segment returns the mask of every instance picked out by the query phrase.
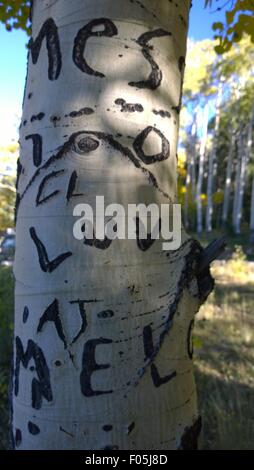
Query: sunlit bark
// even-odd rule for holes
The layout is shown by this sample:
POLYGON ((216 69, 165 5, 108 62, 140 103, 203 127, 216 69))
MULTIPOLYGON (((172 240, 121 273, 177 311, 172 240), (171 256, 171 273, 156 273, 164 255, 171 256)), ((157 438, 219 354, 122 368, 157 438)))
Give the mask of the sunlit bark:
POLYGON ((88 0, 34 0, 33 5, 33 30, 20 138, 21 144, 17 206, 17 248, 15 262, 16 294, 15 317, 15 345, 13 391, 13 436, 16 449, 188 449, 196 447, 201 424, 198 414, 192 363, 192 333, 194 316, 205 297, 202 287, 203 279, 210 274, 206 268, 200 279, 197 267, 202 248, 183 233, 182 246, 176 251, 163 252, 161 241, 129 240, 75 240, 72 233, 74 221, 73 210, 76 204, 86 202, 94 208, 96 195, 105 195, 105 205, 115 202, 126 208, 129 203, 173 203, 176 199, 176 153, 183 72, 190 0, 179 0, 174 2, 149 0, 138 1, 88 0))

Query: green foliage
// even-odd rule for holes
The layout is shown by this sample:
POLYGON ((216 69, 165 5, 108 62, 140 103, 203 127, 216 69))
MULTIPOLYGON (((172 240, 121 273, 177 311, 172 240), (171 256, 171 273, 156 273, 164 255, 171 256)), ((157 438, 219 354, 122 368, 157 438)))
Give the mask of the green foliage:
POLYGON ((10 268, 1 266, 0 269, 0 366, 9 365, 11 355, 12 345, 13 319, 14 302, 13 297, 13 287, 14 281, 12 272, 10 268))
POLYGON ((18 144, 11 144, 6 147, 0 147, 0 232, 4 231, 8 228, 14 226, 14 211, 16 195, 15 183, 16 181, 16 169, 18 154, 18 144))
POLYGON ((9 432, 8 428, 9 420, 9 403, 8 399, 9 377, 9 368, 5 367, 4 368, 0 366, 0 450, 5 450, 9 448, 9 432))
POLYGON ((202 93, 206 96, 213 94, 216 90, 211 85, 211 81, 209 76, 207 72, 208 68, 212 66, 216 60, 216 54, 214 50, 214 41, 208 39, 203 41, 195 42, 190 40, 188 43, 188 52, 186 60, 185 79, 184 78, 183 90, 184 96, 192 97, 193 98, 195 94, 202 93))
POLYGON ((14 227, 14 211, 16 195, 15 189, 15 178, 11 177, 4 177, 0 183, 0 232, 4 231, 10 227, 14 227))
MULTIPOLYGON (((224 7, 231 4, 231 9, 225 12, 225 23, 217 22, 213 24, 213 30, 218 32, 217 33, 214 38, 219 40, 219 44, 215 46, 215 50, 219 55, 229 51, 233 44, 239 42, 245 33, 250 36, 252 43, 254 43, 254 4, 253 0, 235 0, 230 2, 225 2, 224 7)), ((205 7, 209 6, 211 9, 216 1, 213 0, 205 0, 205 7)), ((223 6, 218 6, 217 10, 222 10, 223 6)), ((217 4, 218 0, 216 0, 217 4)))
POLYGON ((30 14, 31 0, 0 0, 0 21, 5 24, 6 29, 10 32, 13 28, 16 29, 21 29, 25 30, 30 35, 30 14))
POLYGON ((13 320, 14 314, 14 281, 11 269, 7 267, 0 266, 0 449, 7 449, 9 445, 8 425, 9 419, 9 407, 8 394, 9 384, 10 368, 12 353, 13 320))

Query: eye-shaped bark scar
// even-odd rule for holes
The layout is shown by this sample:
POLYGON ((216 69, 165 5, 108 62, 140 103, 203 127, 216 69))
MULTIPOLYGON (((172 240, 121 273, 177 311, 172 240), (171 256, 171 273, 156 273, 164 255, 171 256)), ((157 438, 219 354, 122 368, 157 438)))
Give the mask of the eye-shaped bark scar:
MULTIPOLYGON (((89 130, 85 131, 80 131, 72 134, 67 141, 63 144, 58 152, 50 157, 42 166, 38 167, 23 191, 20 195, 19 200, 19 205, 22 200, 29 189, 34 183, 43 171, 47 170, 58 161, 62 160, 71 150, 81 155, 85 155, 97 149, 101 143, 105 143, 112 149, 120 153, 123 157, 127 159, 139 170, 145 175, 150 183, 165 197, 169 200, 171 200, 170 196, 160 188, 156 178, 151 171, 145 168, 129 147, 125 147, 121 143, 114 139, 112 135, 97 131, 92 131, 89 130)), ((144 143, 144 132, 149 133, 145 129, 136 139, 136 149, 138 149, 140 155, 142 154, 143 159, 146 157, 139 148, 139 143, 143 141, 144 143)), ((162 147, 166 148, 166 152, 162 159, 168 158, 167 153, 167 148, 169 148, 169 143, 159 130, 158 133, 162 139, 162 147)), ((148 158, 154 160, 152 155, 148 158)), ((150 132, 150 127, 146 129, 150 132)), ((157 156, 153 156, 155 160, 157 156)))

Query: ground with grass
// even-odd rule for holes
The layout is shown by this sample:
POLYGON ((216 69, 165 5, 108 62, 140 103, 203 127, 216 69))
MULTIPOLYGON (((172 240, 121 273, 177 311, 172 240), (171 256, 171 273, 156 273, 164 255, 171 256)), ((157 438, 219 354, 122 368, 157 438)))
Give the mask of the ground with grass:
MULTIPOLYGON (((227 255, 227 260, 215 262, 212 269, 216 282, 216 288, 198 314, 196 320, 194 343, 195 351, 195 372, 198 391, 200 412, 203 420, 203 430, 200 443, 202 449, 254 449, 254 314, 253 310, 254 300, 254 263, 246 260, 240 248, 227 255)), ((13 281, 10 268, 0 267, 0 449, 8 448, 9 437, 8 424, 8 381, 10 366, 12 329, 13 295, 13 281)))
POLYGON ((8 397, 9 381, 11 357, 12 345, 13 323, 13 312, 14 308, 13 293, 13 288, 14 282, 11 268, 0 266, 0 449, 6 449, 9 445, 9 412, 8 397))
POLYGON ((213 450, 220 449, 228 450, 245 449, 254 449, 254 310, 254 263, 245 260, 241 250, 237 249, 230 261, 216 261, 211 269, 216 280, 216 288, 209 298, 208 302, 202 307, 196 318, 196 322, 194 342, 195 347, 195 368, 200 410, 203 420, 203 430, 201 440, 201 448, 213 450))

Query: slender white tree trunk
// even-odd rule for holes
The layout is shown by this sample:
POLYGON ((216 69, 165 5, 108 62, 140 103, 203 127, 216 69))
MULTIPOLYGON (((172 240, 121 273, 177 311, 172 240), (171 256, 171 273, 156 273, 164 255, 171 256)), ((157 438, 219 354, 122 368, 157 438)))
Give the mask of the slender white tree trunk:
POLYGON ((206 150, 208 128, 209 106, 208 102, 204 107, 203 127, 203 131, 200 148, 199 161, 199 168, 197 186, 197 191, 196 195, 197 203, 197 231, 200 235, 203 229, 203 222, 202 197, 201 199, 202 193, 202 187, 203 183, 204 169, 206 150))
POLYGON ((195 145, 193 149, 193 153, 191 155, 191 183, 192 197, 193 201, 195 200, 196 192, 196 166, 197 148, 197 139, 195 142, 195 145))
POLYGON ((194 121, 191 128, 191 133, 190 144, 187 148, 187 157, 186 180, 185 182, 186 186, 185 198, 184 211, 184 219, 185 229, 189 228, 189 213, 188 215, 189 207, 189 198, 193 195, 193 191, 195 187, 195 166, 194 161, 195 163, 196 141, 196 134, 197 130, 196 117, 194 117, 194 121))
POLYGON ((233 218, 232 216, 233 227, 234 231, 236 231, 237 221, 237 211, 239 203, 240 182, 241 172, 241 154, 240 150, 242 141, 243 143, 242 134, 242 130, 238 130, 237 143, 237 150, 236 159, 237 157, 235 175, 234 187, 233 208, 233 218))
POLYGON ((233 162, 235 147, 235 135, 234 131, 232 131, 231 136, 229 152, 227 162, 226 175, 225 184, 224 195, 223 204, 222 221, 224 225, 228 222, 228 215, 230 203, 230 198, 232 186, 232 178, 233 162))
POLYGON ((73 209, 77 203, 88 203, 95 209, 95 196, 104 195, 106 204, 119 203, 126 209, 128 203, 168 203, 176 200, 176 154, 179 112, 190 0, 179 0, 174 2, 149 0, 138 1, 88 0, 33 0, 33 30, 20 138, 21 144, 17 206, 17 248, 15 262, 16 293, 15 314, 15 345, 13 391, 13 425, 14 445, 18 449, 195 449, 200 428, 192 363, 192 332, 194 315, 204 297, 197 271, 197 261, 201 252, 200 246, 183 234, 182 245, 177 251, 163 251, 161 241, 136 240, 76 240, 73 236, 73 209))
POLYGON ((220 111, 222 102, 223 90, 223 83, 224 82, 220 81, 218 90, 218 94, 216 103, 215 124, 213 144, 213 148, 209 155, 208 170, 207 195, 206 218, 206 231, 211 233, 212 229, 213 204, 213 196, 214 182, 216 178, 217 174, 217 155, 218 137, 220 118, 220 111))
MULTIPOLYGON (((252 160, 252 156, 253 138, 253 134, 254 114, 254 106, 253 108, 248 130, 248 139, 247 146, 248 162, 252 160)), ((254 240, 254 178, 253 176, 252 183, 251 198, 250 219, 250 240, 253 244, 254 240)))
POLYGON ((240 134, 238 144, 238 162, 236 186, 236 195, 234 207, 234 230, 236 234, 241 234, 241 223, 242 217, 243 203, 245 187, 246 180, 247 160, 247 148, 244 144, 244 138, 243 131, 240 131, 240 134))
POLYGON ((186 190, 185 195, 184 214, 184 224, 186 229, 190 228, 189 227, 189 220, 188 216, 189 204, 190 191, 191 183, 191 153, 189 152, 187 152, 187 160, 186 177, 185 184, 186 190))
POLYGON ((250 217, 250 239, 251 243, 254 243, 254 178, 253 176, 252 183, 251 200, 250 217))

